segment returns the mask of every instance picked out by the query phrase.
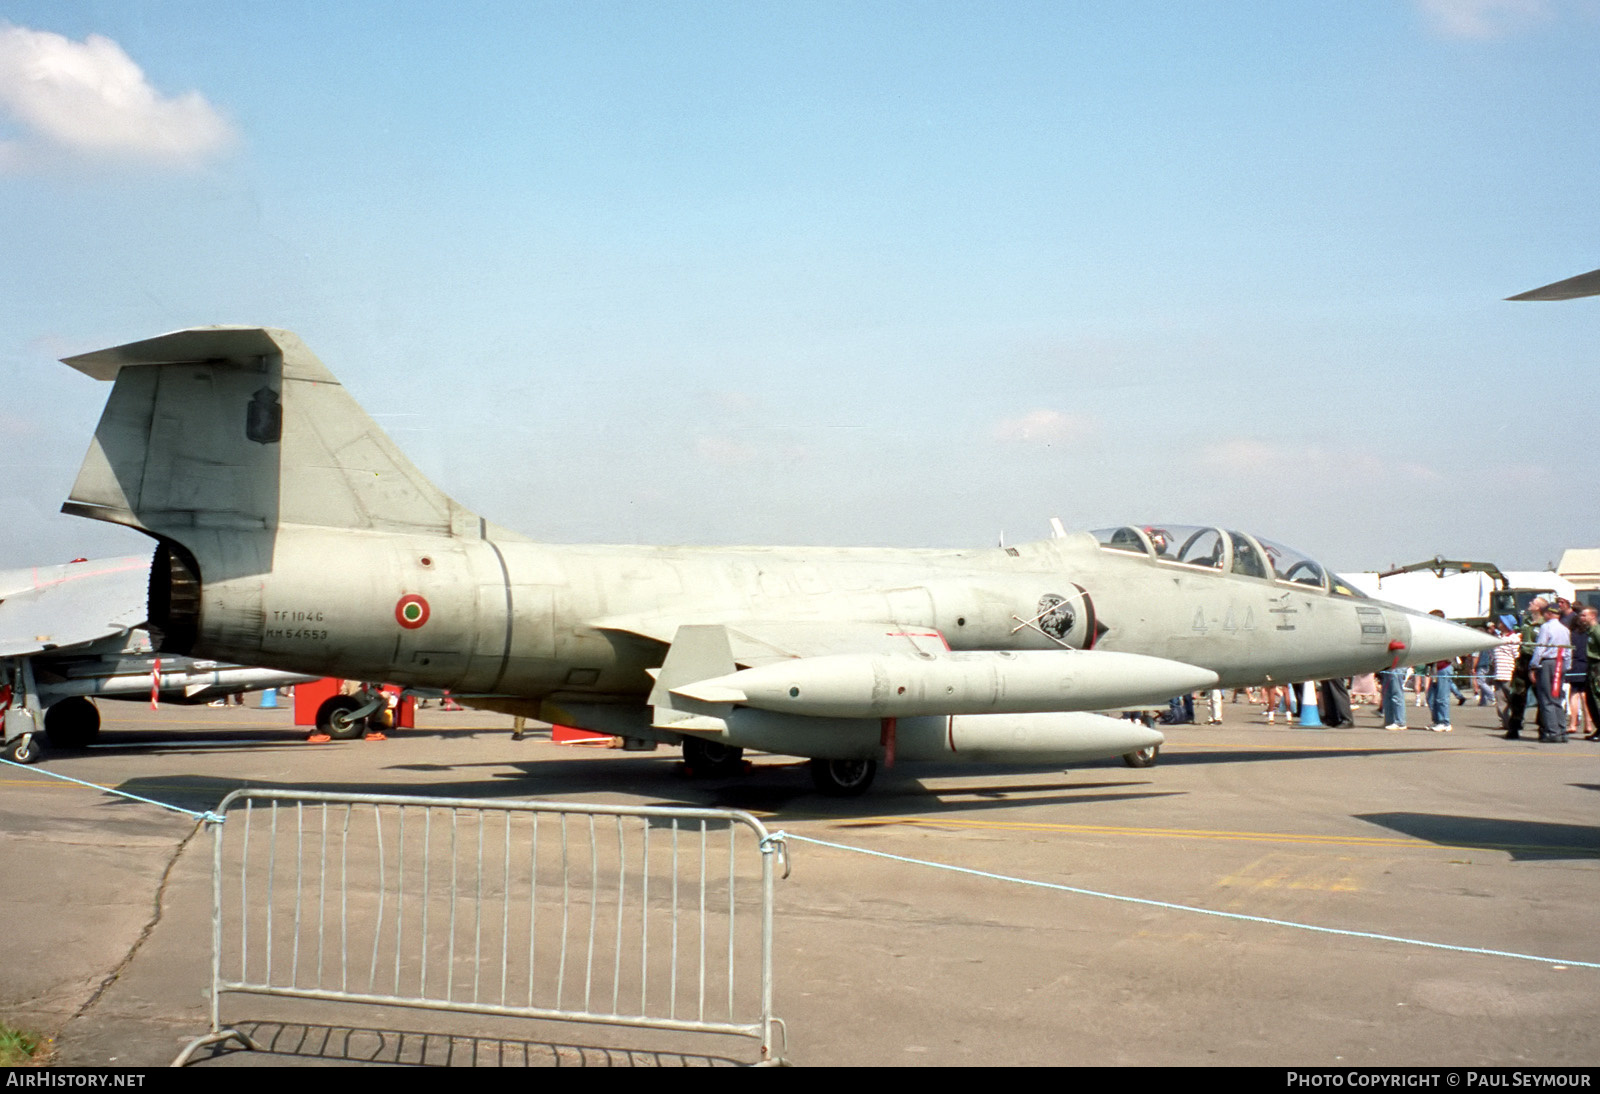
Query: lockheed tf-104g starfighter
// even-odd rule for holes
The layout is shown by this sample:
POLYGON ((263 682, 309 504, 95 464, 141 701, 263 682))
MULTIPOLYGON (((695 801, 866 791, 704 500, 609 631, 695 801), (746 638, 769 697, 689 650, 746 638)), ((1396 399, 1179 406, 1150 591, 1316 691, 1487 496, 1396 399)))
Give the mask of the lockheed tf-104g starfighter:
POLYGON ((1153 750, 1163 739, 1153 728, 1101 713, 1148 705, 1194 689, 1316 679, 1451 657, 1492 645, 1482 634, 1365 598, 1307 556, 1236 530, 1142 525, 994 549, 944 550, 570 546, 538 543, 489 523, 440 492, 409 461, 294 333, 261 327, 195 328, 67 359, 68 365, 115 385, 64 511, 134 527, 156 538, 149 616, 165 650, 291 670, 447 689, 473 704, 650 743, 679 743, 696 768, 737 769, 742 748, 807 757, 819 789, 840 795, 864 791, 880 762, 919 760, 1068 763, 1153 750))

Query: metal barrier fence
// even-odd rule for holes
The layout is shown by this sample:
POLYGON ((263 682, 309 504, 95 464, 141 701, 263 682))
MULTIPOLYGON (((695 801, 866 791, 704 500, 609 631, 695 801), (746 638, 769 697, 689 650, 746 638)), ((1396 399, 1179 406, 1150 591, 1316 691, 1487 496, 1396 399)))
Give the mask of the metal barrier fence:
POLYGON ((211 1032, 189 1044, 173 1063, 184 1064, 198 1047, 231 1039, 258 1050, 249 1036, 221 1024, 221 997, 228 992, 743 1036, 759 1040, 760 1062, 773 1061, 772 966, 773 865, 783 846, 753 815, 735 810, 507 802, 245 789, 227 795, 212 826, 214 891, 211 1032))

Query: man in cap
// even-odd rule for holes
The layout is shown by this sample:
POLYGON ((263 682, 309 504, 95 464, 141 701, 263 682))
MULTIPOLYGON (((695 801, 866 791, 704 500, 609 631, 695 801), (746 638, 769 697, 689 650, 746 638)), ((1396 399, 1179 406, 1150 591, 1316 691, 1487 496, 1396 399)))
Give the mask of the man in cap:
POLYGON ((1549 743, 1565 743, 1567 739, 1567 724, 1566 713, 1562 705, 1563 683, 1571 658, 1571 633, 1560 621, 1561 609, 1551 603, 1544 608, 1544 623, 1536 632, 1534 649, 1530 662, 1541 719, 1540 740, 1549 743))

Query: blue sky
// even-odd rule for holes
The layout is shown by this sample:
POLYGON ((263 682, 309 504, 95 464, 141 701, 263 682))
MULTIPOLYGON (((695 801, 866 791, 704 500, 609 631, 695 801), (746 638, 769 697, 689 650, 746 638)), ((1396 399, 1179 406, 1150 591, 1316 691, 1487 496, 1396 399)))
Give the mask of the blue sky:
POLYGON ((1567 547, 1600 544, 1593 475, 1599 300, 1513 305, 1501 297, 1600 266, 1600 2, 1587 0, 1372 0, 1343 3, 410 4, 54 3, 0 4, 0 458, 11 498, 0 566, 147 549, 141 536, 59 514, 107 391, 54 359, 190 325, 235 321, 295 329, 439 485, 489 518, 539 538, 570 542, 976 545, 1044 536, 1050 515, 1077 529, 1155 520, 1246 527, 1351 570, 1443 554, 1540 569, 1567 547))

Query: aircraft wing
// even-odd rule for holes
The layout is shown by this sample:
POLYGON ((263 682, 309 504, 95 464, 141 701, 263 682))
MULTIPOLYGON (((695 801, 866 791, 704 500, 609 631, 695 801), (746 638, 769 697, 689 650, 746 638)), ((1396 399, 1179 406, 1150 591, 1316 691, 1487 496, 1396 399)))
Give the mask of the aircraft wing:
POLYGON ((149 557, 133 557, 92 561, 29 571, 29 581, 0 599, 0 657, 13 657, 78 646, 113 636, 124 635, 146 622, 149 557))
MULTIPOLYGON (((923 652, 948 652, 948 645, 938 630, 904 626, 891 622, 842 622, 823 620, 717 620, 726 633, 733 663, 745 669, 791 659, 845 654, 913 656, 923 652)), ((601 622, 599 628, 647 638, 670 646, 678 640, 680 626, 694 626, 700 621, 658 617, 601 622)))

